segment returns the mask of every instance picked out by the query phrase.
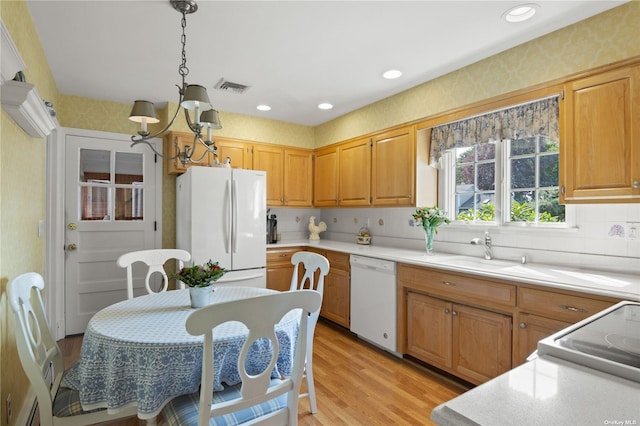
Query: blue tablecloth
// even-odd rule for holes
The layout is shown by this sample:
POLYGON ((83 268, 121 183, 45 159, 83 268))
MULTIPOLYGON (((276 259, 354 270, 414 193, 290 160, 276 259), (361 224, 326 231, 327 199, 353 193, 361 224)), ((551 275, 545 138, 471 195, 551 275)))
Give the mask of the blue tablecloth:
MULTIPOLYGON (((66 374, 62 385, 79 390, 83 409, 106 408, 115 411, 137 404, 139 419, 154 418, 171 398, 197 391, 200 383, 202 356, 202 337, 189 335, 185 329, 185 320, 191 312, 188 290, 177 290, 142 296, 114 304, 96 313, 87 326, 79 360, 66 374)), ((242 323, 229 322, 214 329, 214 390, 223 390, 223 383, 233 385, 240 382, 237 366, 238 355, 249 331, 242 323)), ((285 316, 278 326, 276 333, 280 347, 277 366, 271 377, 290 374, 299 324, 294 311, 285 316)), ((219 286, 213 293, 211 304, 270 294, 272 290, 243 287, 219 286)), ((271 348, 267 342, 255 341, 252 346, 249 358, 254 374, 263 371, 271 360, 271 348)))

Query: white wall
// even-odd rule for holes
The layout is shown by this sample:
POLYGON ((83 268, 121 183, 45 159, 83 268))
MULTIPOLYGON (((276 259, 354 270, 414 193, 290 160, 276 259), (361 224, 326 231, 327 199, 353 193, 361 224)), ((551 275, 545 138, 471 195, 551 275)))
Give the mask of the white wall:
MULTIPOLYGON (((578 205, 569 207, 575 211, 576 229, 551 230, 454 225, 442 225, 435 239, 434 251, 477 256, 482 256, 482 248, 468 243, 472 238, 483 236, 485 230, 489 230, 492 237, 494 258, 519 261, 522 255, 526 255, 529 262, 640 274, 640 238, 630 239, 627 231, 634 225, 640 231, 640 204, 628 204, 578 205), (625 231, 624 237, 609 231, 616 225, 620 225, 625 231)), ((366 226, 372 232, 372 245, 389 246, 424 250, 424 235, 421 228, 413 228, 409 224, 414 208, 346 208, 342 209, 271 209, 278 217, 278 228, 283 241, 309 238, 307 228, 309 216, 313 215, 327 224, 328 229, 320 238, 355 243, 355 235, 361 227, 366 226)))

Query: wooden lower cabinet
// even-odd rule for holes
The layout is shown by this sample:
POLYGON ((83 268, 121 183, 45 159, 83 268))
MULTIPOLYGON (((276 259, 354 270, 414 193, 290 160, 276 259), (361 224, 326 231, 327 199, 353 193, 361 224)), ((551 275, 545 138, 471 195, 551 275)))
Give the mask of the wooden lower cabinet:
POLYGON ((326 257, 330 265, 329 273, 325 276, 323 298, 320 315, 324 318, 336 323, 347 328, 351 327, 350 326, 350 255, 346 253, 337 252, 310 247, 305 249, 320 254, 326 257))
POLYGON ((290 247, 286 248, 269 248, 267 251, 267 265, 266 269, 267 275, 267 288, 280 291, 288 291, 290 287, 294 266, 291 262, 291 257, 297 252, 304 249, 300 247, 290 247))
POLYGON ((350 277, 349 272, 335 268, 330 270, 329 274, 325 278, 325 284, 323 300, 321 311, 321 316, 345 327, 350 328, 350 277))
POLYGON ((436 366, 474 384, 483 383, 511 369, 512 325, 512 317, 455 303, 414 292, 409 292, 407 298, 407 350, 408 354, 436 366))
POLYGON ((538 341, 543 339, 571 325, 573 323, 547 318, 532 314, 524 313, 520 313, 518 324, 518 339, 517 347, 514 353, 513 365, 516 366, 526 362, 527 357, 531 355, 536 350, 538 341))
POLYGON ((514 351, 513 364, 516 366, 526 361, 527 357, 536 350, 538 341, 603 310, 620 301, 620 299, 593 295, 588 295, 567 291, 553 291, 542 288, 535 288, 520 286, 518 292, 518 305, 519 311, 517 325, 514 331, 516 344, 514 351))

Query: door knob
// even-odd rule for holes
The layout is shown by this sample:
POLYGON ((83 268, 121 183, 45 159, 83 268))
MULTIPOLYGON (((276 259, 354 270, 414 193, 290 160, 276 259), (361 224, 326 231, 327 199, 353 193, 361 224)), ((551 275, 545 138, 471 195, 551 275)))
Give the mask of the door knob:
POLYGON ((77 249, 77 245, 72 243, 67 246, 67 250, 69 251, 73 251, 77 249))
POLYGON ((67 226, 68 229, 71 230, 76 230, 77 228, 77 227, 76 223, 69 223, 67 226))

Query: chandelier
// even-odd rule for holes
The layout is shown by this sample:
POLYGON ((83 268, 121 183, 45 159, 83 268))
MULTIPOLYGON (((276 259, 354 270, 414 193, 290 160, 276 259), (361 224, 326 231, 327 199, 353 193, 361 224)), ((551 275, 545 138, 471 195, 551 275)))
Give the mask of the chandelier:
POLYGON ((217 158, 215 142, 211 138, 211 129, 221 129, 218 113, 212 106, 205 87, 199 85, 186 83, 186 77, 189 72, 186 62, 186 15, 196 12, 198 8, 195 0, 169 0, 172 7, 182 14, 181 24, 182 28, 181 42, 182 46, 181 56, 182 60, 178 70, 182 80, 181 86, 177 85, 179 96, 178 106, 173 117, 164 129, 154 134, 150 134, 147 129, 147 124, 159 123, 153 103, 145 100, 136 100, 129 116, 129 120, 140 123, 141 127, 137 134, 131 137, 133 147, 141 143, 148 145, 156 155, 164 158, 148 140, 165 135, 173 124, 181 108, 184 109, 185 117, 187 124, 194 135, 193 144, 184 146, 182 151, 175 141, 176 155, 167 159, 173 160, 177 158, 184 165, 191 162, 196 163, 202 161, 208 153, 212 153, 217 158), (199 142, 206 148, 201 158, 193 158, 195 147, 199 142), (206 138, 201 134, 206 128, 206 138), (193 111, 193 120, 189 112, 193 111))

